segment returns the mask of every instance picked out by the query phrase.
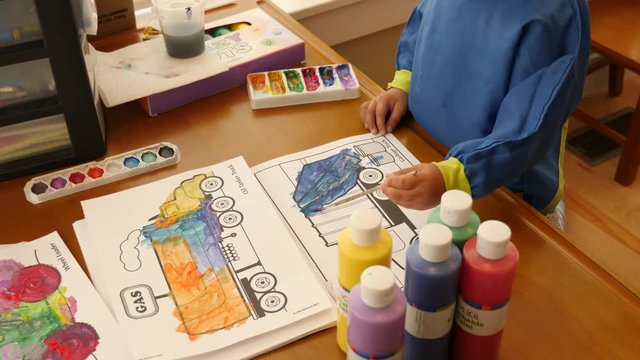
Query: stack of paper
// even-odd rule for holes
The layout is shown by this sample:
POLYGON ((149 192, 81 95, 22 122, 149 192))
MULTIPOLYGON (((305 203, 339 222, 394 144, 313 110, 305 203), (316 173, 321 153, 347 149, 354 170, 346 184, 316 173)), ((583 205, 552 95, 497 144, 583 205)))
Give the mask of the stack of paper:
POLYGON ((111 107, 157 93, 192 83, 228 70, 228 65, 219 60, 215 53, 205 51, 201 55, 188 59, 178 59, 167 56, 163 39, 159 37, 151 40, 134 44, 112 52, 100 52, 91 47, 90 61, 95 63, 95 74, 101 98, 107 107, 111 107))
POLYGON ((318 282, 246 164, 240 157, 209 167, 190 171, 153 183, 82 203, 85 216, 82 245, 83 253, 94 277, 94 282, 112 309, 127 338, 136 340, 129 343, 135 358, 174 359, 198 355, 202 358, 243 358, 253 356, 332 324, 335 314, 332 301, 318 282))

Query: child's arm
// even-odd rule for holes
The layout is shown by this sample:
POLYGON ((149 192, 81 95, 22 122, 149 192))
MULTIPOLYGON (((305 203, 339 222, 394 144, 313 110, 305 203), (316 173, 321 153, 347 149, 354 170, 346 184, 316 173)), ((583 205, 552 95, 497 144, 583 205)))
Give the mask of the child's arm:
POLYGON ((421 0, 413 11, 404 28, 400 38, 396 55, 396 75, 388 87, 396 87, 409 92, 411 71, 412 71, 417 38, 420 30, 423 14, 427 5, 427 0, 421 0))
POLYGON ((426 5, 426 0, 421 0, 419 4, 415 7, 404 29, 400 39, 396 56, 396 72, 393 81, 389 83, 387 92, 380 95, 373 99, 362 104, 360 110, 361 119, 366 127, 371 133, 378 134, 384 134, 393 131, 404 115, 407 111, 408 95, 410 86, 411 74, 416 38, 421 24, 423 11, 426 5))
MULTIPOLYGON (((510 89, 499 108, 492 132, 486 137, 462 142, 452 147, 447 155, 448 160, 442 163, 450 167, 445 169, 439 164, 449 188, 469 187, 473 197, 481 197, 501 186, 509 184, 544 159, 551 148, 560 149, 561 132, 566 121, 581 97, 588 56, 590 38, 587 9, 575 10, 576 16, 566 23, 564 28, 546 26, 542 23, 530 23, 523 31, 521 43, 514 51, 515 56, 511 79, 510 89), (447 173, 456 170, 457 176, 447 180, 447 173)), ((531 204, 542 212, 552 202, 554 194, 545 194, 540 201, 531 204)))

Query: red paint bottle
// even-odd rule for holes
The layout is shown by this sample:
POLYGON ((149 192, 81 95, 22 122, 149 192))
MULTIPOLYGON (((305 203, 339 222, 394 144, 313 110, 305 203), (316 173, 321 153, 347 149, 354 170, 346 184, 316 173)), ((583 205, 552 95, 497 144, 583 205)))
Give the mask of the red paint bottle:
POLYGON ((497 358, 502 335, 506 320, 506 315, 516 269, 519 257, 518 250, 510 240, 511 232, 507 225, 499 221, 491 220, 482 223, 478 229, 477 234, 464 245, 459 284, 459 296, 456 311, 456 322, 454 326, 454 332, 452 354, 454 359, 492 360, 497 358))

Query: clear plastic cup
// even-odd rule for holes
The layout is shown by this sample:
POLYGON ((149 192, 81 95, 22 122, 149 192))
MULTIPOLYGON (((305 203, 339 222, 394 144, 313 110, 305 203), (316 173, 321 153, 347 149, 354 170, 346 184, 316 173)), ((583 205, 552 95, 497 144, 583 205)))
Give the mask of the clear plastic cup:
POLYGON ((158 17, 167 52, 169 56, 177 58, 190 58, 201 54, 204 50, 204 16, 205 0, 152 0, 155 12, 158 17))

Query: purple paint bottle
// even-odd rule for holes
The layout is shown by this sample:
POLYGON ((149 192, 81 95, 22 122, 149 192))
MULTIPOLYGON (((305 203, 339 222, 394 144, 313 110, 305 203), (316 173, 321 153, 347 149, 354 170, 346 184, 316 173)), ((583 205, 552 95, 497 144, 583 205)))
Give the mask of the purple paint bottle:
POLYGON ((374 265, 365 269, 361 276, 360 283, 355 286, 349 294, 348 309, 348 329, 347 334, 348 342, 347 359, 354 360, 383 359, 396 360, 402 359, 402 346, 405 318, 406 299, 402 291, 395 283, 394 275, 389 268, 378 265, 374 265))
POLYGON ((452 232, 447 226, 437 223, 424 225, 419 234, 419 240, 411 244, 407 252, 405 279, 405 292, 408 304, 406 315, 404 341, 404 358, 408 360, 429 358, 434 360, 449 359, 449 345, 457 294, 458 280, 461 263, 461 252, 452 242, 452 232))

